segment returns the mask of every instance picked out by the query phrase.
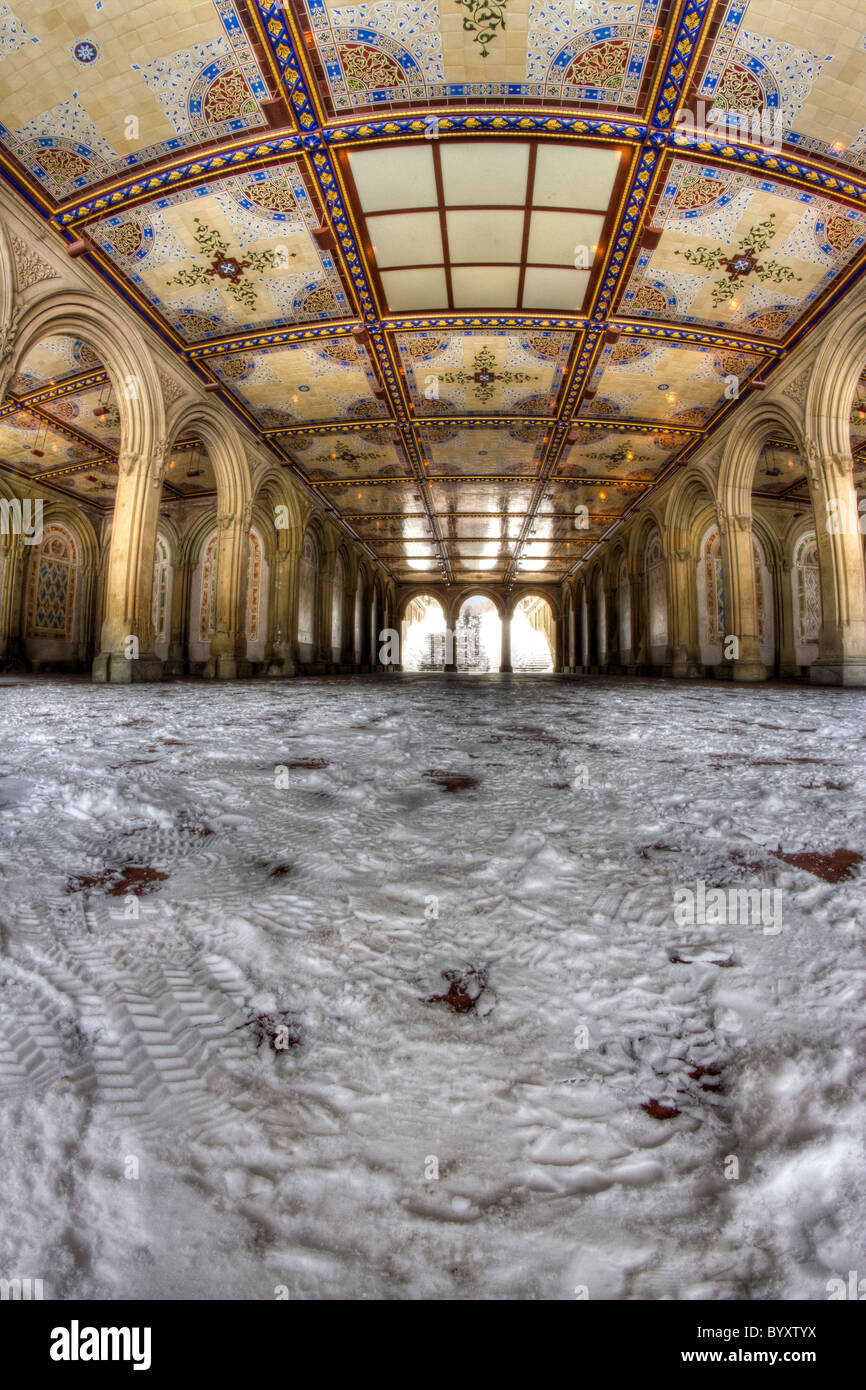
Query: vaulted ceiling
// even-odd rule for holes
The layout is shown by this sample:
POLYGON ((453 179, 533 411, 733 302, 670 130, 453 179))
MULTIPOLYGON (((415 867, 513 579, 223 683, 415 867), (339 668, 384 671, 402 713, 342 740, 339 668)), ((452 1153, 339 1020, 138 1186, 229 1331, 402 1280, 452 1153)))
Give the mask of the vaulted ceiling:
MULTIPOLYGON (((859 272, 866 260, 866 17, 861 6, 828 0, 782 5, 773 0, 497 0, 381 0, 349 6, 325 0, 141 0, 14 1, 0 4, 0 160, 6 178, 166 340, 397 578, 560 580, 754 390, 859 272), (758 121, 738 124, 732 112, 758 112, 758 121)), ((0 456, 9 470, 39 475, 105 509, 112 505, 119 440, 111 386, 87 344, 53 338, 29 356, 0 411, 0 456)), ((769 443, 756 475, 757 491, 792 505, 808 497, 793 441, 769 443)), ((214 492, 213 470, 196 439, 176 442, 163 505, 214 492)), ((855 409, 854 445, 866 446, 864 423, 855 409)))

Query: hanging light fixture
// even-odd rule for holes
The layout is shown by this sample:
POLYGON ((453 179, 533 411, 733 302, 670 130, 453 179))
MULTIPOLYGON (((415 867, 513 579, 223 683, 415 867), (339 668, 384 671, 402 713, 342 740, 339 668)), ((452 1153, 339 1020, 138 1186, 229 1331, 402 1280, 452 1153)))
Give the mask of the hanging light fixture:
POLYGON ((47 440, 47 435, 48 427, 46 422, 37 420, 37 424, 32 451, 33 456, 37 458, 43 458, 45 453, 45 447, 47 440))
POLYGON ((197 443, 191 452, 190 462, 188 466, 186 475, 187 479, 196 478, 200 477, 203 471, 201 467, 201 448, 197 443))
POLYGON ((93 412, 95 418, 102 422, 105 420, 109 413, 109 405, 111 394, 111 386, 108 382, 101 390, 99 396, 99 401, 93 412))

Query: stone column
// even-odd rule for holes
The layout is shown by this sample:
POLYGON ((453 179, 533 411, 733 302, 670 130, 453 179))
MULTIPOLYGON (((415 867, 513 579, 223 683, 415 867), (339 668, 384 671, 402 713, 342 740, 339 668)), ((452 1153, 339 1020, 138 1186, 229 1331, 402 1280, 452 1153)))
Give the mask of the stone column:
POLYGON ((631 606, 630 610, 631 622, 631 645, 629 674, 638 674, 647 661, 646 644, 646 633, 643 578, 641 572, 633 573, 629 572, 629 581, 631 606))
POLYGON ((92 674, 95 682, 126 683, 161 679, 162 664, 155 654, 152 615, 153 569, 159 506, 166 453, 164 442, 160 441, 149 458, 122 449, 119 458, 119 471, 109 555, 104 612, 99 652, 94 661, 92 674))
POLYGON ((2 587, 0 591, 0 659, 19 655, 21 647, 22 593, 22 575, 27 551, 33 548, 24 546, 21 535, 11 532, 0 537, 0 546, 2 550, 2 587))
POLYGON ((272 634, 272 651, 270 664, 267 669, 269 675, 295 676, 298 670, 298 659, 296 639, 295 598, 299 552, 291 546, 289 531, 281 530, 277 532, 277 548, 274 564, 272 634))
POLYGON ((836 454, 820 459, 811 440, 807 449, 807 463, 815 506, 822 603, 822 619, 818 654, 809 671, 812 683, 866 686, 866 587, 864 583, 863 537, 853 474, 853 460, 850 454, 836 454))
POLYGON ((245 609, 249 548, 249 527, 252 507, 248 504, 237 513, 220 513, 217 518, 219 534, 218 539, 214 635, 211 640, 211 654, 203 675, 211 678, 231 679, 237 676, 240 662, 245 659, 245 609))
POLYGON ((688 548, 673 549, 667 558, 667 580, 669 623, 669 641, 672 654, 672 676, 676 678, 694 678, 700 675, 700 661, 694 557, 688 548))
POLYGON ((512 614, 510 610, 506 610, 503 615, 501 629, 501 646, 500 673, 512 673, 511 654, 512 614))
POLYGON ((754 561, 752 545, 752 515, 723 515, 720 528, 725 585, 725 615, 726 637, 735 636, 738 641, 738 657, 732 661, 733 679, 755 682, 765 680, 768 672, 760 659, 760 641, 758 632, 757 607, 754 578, 754 561))
POLYGON ((554 649, 552 654, 553 660, 554 673, 563 673, 565 666, 565 641, 566 619, 562 617, 553 617, 552 632, 554 649))
POLYGON ((189 668, 188 635, 189 610, 191 598, 192 567, 188 558, 184 556, 179 565, 174 567, 172 581, 172 603, 170 619, 169 649, 165 667, 165 675, 179 676, 185 674, 189 668))
POLYGON ((795 621, 793 603, 791 565, 789 559, 783 558, 780 565, 778 614, 779 628, 780 676, 794 679, 800 675, 800 668, 796 659, 796 652, 794 626, 795 621))

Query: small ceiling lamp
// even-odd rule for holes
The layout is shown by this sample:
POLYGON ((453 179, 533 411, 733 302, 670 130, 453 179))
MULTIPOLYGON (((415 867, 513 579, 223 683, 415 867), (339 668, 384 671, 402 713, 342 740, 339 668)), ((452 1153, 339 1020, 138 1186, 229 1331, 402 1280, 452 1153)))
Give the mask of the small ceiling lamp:
POLYGON ((33 446, 31 451, 33 456, 40 459, 44 457, 48 426, 45 422, 37 423, 33 446))

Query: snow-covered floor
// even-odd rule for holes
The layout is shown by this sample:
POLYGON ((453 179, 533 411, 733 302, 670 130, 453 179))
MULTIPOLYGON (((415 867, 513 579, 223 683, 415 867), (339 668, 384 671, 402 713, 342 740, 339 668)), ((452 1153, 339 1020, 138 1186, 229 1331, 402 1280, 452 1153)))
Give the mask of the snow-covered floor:
POLYGON ((0 1011, 0 1276, 44 1279, 46 1297, 273 1299, 279 1287, 292 1298, 487 1298, 826 1298, 827 1280, 865 1269, 863 1098, 857 1056, 863 1013, 863 865, 835 884, 772 854, 864 849, 864 696, 852 691, 671 682, 412 676, 108 688, 75 681, 2 680, 0 1011), (781 889, 782 925, 676 926, 672 893, 697 884, 781 889), (448 993, 465 1011, 428 997, 448 993))

